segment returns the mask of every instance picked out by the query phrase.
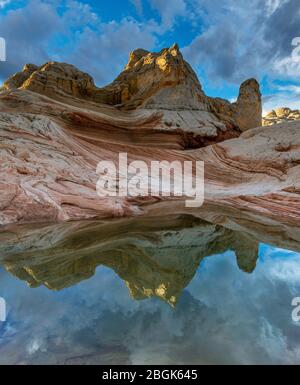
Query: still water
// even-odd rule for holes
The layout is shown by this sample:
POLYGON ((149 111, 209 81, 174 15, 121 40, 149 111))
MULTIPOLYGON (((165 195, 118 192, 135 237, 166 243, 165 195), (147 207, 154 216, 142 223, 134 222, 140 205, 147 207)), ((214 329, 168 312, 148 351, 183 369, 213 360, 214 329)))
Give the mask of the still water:
POLYGON ((186 218, 177 218, 169 223, 134 223, 90 224, 77 227, 51 226, 10 231, 3 234, 1 240, 0 296, 6 299, 8 319, 0 325, 0 364, 269 364, 300 363, 300 323, 292 320, 292 299, 300 295, 300 253, 285 250, 258 242, 250 237, 205 223, 195 223, 186 218))

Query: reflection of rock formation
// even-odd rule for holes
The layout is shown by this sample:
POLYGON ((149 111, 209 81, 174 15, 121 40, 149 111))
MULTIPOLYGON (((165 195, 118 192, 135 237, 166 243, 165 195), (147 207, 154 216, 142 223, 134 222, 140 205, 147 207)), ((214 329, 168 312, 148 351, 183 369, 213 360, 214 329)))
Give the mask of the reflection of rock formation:
POLYGON ((42 284, 53 290, 59 290, 77 283, 92 276, 97 266, 103 265, 113 269, 126 283, 133 298, 138 299, 156 296, 174 305, 180 294, 192 279, 200 262, 205 257, 231 249, 236 252, 239 267, 249 273, 255 268, 258 251, 258 243, 251 237, 187 216, 165 218, 138 218, 105 222, 88 222, 68 223, 57 225, 21 227, 10 228, 0 234, 0 250, 2 262, 8 271, 19 278, 27 281, 30 286, 34 287, 42 284))

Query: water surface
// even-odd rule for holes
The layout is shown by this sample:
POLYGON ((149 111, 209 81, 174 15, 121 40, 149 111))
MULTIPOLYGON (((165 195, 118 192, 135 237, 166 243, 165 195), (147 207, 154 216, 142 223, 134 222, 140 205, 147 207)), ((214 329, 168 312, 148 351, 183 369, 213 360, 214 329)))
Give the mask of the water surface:
POLYGON ((300 294, 300 253, 289 251, 257 242, 249 236, 205 223, 196 223, 187 218, 181 218, 154 226, 153 222, 140 223, 130 222, 105 225, 85 225, 79 229, 53 226, 22 231, 11 244, 6 233, 1 240, 2 266, 0 270, 0 294, 7 302, 8 314, 6 322, 0 324, 0 364, 236 364, 256 364, 300 363, 300 324, 292 320, 292 299, 300 294))

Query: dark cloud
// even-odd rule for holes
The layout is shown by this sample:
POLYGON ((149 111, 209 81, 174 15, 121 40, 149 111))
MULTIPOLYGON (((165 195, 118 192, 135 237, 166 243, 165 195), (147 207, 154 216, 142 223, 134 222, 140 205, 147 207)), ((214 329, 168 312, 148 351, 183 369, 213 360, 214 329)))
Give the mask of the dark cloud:
POLYGON ((155 32, 159 31, 159 26, 152 20, 142 25, 132 18, 126 18, 118 22, 113 21, 106 23, 102 22, 89 6, 73 0, 68 1, 63 12, 58 7, 63 2, 53 1, 32 0, 24 7, 10 11, 5 15, 0 16, 0 35, 6 39, 7 47, 7 62, 0 62, 0 78, 4 79, 21 69, 25 63, 32 63, 40 65, 50 60, 69 62, 90 73, 98 84, 104 84, 112 80, 127 62, 130 51, 139 47, 152 49, 156 42, 155 32))
POLYGON ((237 71, 237 59, 236 54, 237 42, 237 38, 230 24, 229 23, 225 23, 216 28, 211 28, 195 39, 191 45, 183 50, 187 58, 187 60, 194 64, 206 69, 209 77, 218 76, 224 79, 232 79, 237 71), (220 30, 222 30, 222 34, 220 34, 220 30))
POLYGON ((49 40, 57 33, 63 29, 62 21, 58 16, 54 8, 49 4, 33 0, 25 7, 20 9, 9 11, 7 15, 0 17, 0 36, 6 39, 7 53, 7 62, 0 64, 0 78, 5 78, 13 73, 17 72, 26 63, 36 62, 34 64, 42 64, 50 59, 48 51, 49 40))
POLYGON ((194 5, 194 9, 199 11, 199 16, 207 28, 187 46, 184 50, 188 60, 190 60, 194 66, 203 67, 211 80, 220 81, 226 81, 232 83, 239 83, 247 78, 254 77, 261 78, 266 75, 277 77, 275 64, 277 59, 291 55, 291 43, 293 38, 300 35, 300 0, 255 0, 250 3, 233 0, 225 0, 222 4, 222 12, 217 12, 217 2, 213 0, 209 1, 192 0, 194 5))
POLYGON ((69 55, 65 56, 65 61, 70 62, 74 64, 83 70, 93 75, 98 85, 102 85, 113 80, 123 68, 128 60, 129 52, 139 47, 147 49, 152 49, 155 45, 156 39, 152 32, 156 28, 156 24, 149 24, 143 28, 135 21, 131 19, 123 19, 120 23, 112 22, 108 24, 101 24, 96 31, 89 28, 84 29, 75 43, 75 49, 69 55))

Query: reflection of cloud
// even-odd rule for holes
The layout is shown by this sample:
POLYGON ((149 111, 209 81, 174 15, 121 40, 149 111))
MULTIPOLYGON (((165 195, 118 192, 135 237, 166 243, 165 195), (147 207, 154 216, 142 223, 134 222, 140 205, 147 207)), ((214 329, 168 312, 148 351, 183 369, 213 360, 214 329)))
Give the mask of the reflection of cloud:
POLYGON ((158 300, 132 301, 123 282, 111 270, 99 268, 94 278, 62 292, 54 293, 43 288, 23 290, 25 285, 0 271, 0 291, 7 298, 10 309, 10 323, 17 331, 13 339, 6 338, 6 344, 0 347, 0 361, 10 360, 28 363, 60 363, 64 362, 115 363, 179 363, 292 363, 299 362, 300 356, 299 344, 300 338, 298 325, 293 324, 291 318, 291 299, 296 291, 300 294, 300 255, 265 246, 260 249, 261 259, 255 272, 249 275, 241 272, 236 265, 234 253, 230 252, 204 260, 195 278, 185 291, 175 310, 158 300))
POLYGON ((36 338, 33 338, 28 344, 26 349, 29 355, 32 355, 36 353, 41 349, 42 345, 42 341, 36 338))

